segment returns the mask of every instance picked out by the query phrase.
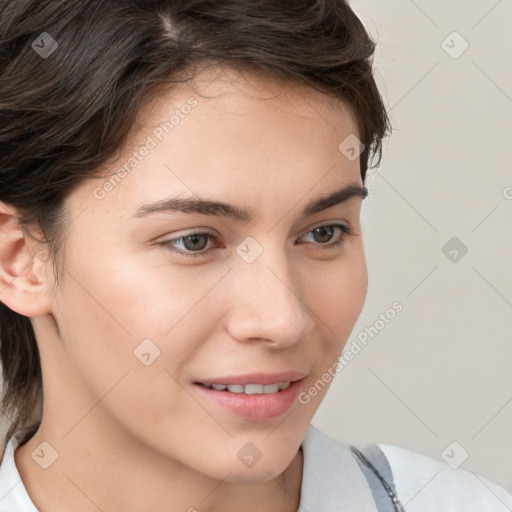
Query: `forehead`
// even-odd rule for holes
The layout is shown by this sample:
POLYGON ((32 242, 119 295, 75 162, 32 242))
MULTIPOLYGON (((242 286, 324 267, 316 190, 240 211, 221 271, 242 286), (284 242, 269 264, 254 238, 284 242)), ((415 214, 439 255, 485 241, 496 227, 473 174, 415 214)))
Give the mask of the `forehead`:
MULTIPOLYGON (((311 86, 288 78, 274 76, 267 72, 259 72, 241 67, 242 68, 218 67, 200 69, 191 81, 175 84, 159 84, 148 95, 139 112, 137 124, 141 126, 163 116, 182 105, 193 96, 201 103, 201 110, 207 120, 206 111, 210 110, 212 115, 223 115, 240 116, 251 114, 256 118, 258 111, 267 116, 278 116, 279 112, 305 119, 315 119, 319 117, 334 130, 342 126, 351 133, 359 135, 356 120, 350 107, 340 99, 322 93, 311 86)), ((235 122, 232 116, 229 123, 235 122)))
MULTIPOLYGON (((280 199, 291 204, 307 194, 336 190, 346 183, 360 182, 358 161, 349 161, 337 150, 340 143, 351 134, 357 134, 355 123, 349 109, 340 101, 326 96, 308 86, 263 75, 224 69, 210 69, 200 73, 190 82, 155 88, 150 99, 142 106, 132 134, 122 152, 105 166, 112 183, 105 198, 95 206, 120 212, 124 218, 130 217, 143 201, 156 200, 182 193, 213 197, 242 205, 250 199, 250 207, 268 206, 272 212, 278 208, 280 199)), ((104 178, 92 183, 93 187, 108 185, 104 178)))

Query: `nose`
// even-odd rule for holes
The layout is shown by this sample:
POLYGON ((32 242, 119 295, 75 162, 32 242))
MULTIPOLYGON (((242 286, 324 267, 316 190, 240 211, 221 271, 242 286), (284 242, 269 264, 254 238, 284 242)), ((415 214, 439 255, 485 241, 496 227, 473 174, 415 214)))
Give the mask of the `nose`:
POLYGON ((230 274, 230 310, 226 325, 231 337, 239 341, 263 340, 275 348, 283 348, 293 345, 309 333, 314 324, 314 314, 308 301, 314 294, 307 294, 305 279, 301 282, 299 272, 293 272, 284 253, 277 250, 267 249, 252 264, 241 260, 230 274))

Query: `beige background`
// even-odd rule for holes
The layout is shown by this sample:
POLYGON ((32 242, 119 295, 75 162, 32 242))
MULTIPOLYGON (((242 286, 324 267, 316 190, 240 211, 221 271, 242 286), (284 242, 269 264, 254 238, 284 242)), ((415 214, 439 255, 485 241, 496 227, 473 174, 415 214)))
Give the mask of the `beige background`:
MULTIPOLYGON (((476 472, 512 490, 512 377, 510 373, 512 354, 512 180, 510 150, 512 107, 512 43, 510 33, 512 3, 503 1, 352 0, 351 5, 379 44, 375 60, 380 85, 396 131, 393 137, 386 142, 382 164, 368 184, 371 191, 364 208, 364 235, 370 282, 367 301, 347 345, 374 322, 397 300, 404 309, 382 328, 338 375, 312 423, 337 440, 355 442, 377 441, 399 445, 441 459, 441 453, 454 440, 470 455, 461 467, 476 472), (440 45, 455 30, 470 44, 458 58, 451 58, 440 45), (452 237, 457 237, 469 251, 454 264, 441 250, 452 237)), ((463 49, 463 40, 453 35, 446 43, 453 54, 463 49)))

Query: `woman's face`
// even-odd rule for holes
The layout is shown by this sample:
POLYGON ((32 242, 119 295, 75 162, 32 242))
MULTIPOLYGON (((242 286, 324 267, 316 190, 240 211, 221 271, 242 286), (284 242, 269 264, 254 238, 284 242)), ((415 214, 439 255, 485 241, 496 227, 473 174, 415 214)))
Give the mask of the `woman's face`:
POLYGON ((304 211, 309 204, 351 185, 361 186, 359 160, 343 149, 358 133, 348 110, 311 89, 294 87, 250 75, 243 76, 228 72, 213 78, 207 74, 162 94, 157 101, 145 107, 130 144, 108 167, 114 177, 84 181, 73 190, 67 201, 71 222, 65 248, 65 268, 53 302, 54 331, 35 322, 43 363, 46 422, 54 421, 62 435, 72 429, 70 436, 99 435, 126 438, 211 477, 234 482, 264 481, 279 474, 290 464, 331 381, 336 362, 362 308, 368 285, 360 222, 361 195, 324 208, 304 211), (228 377, 256 384, 267 375, 267 384, 302 379, 284 391, 253 395, 226 390, 208 391, 200 383, 225 384, 228 377), (231 206, 207 206, 194 212, 186 201, 199 199, 231 206), (248 217, 235 219, 235 209, 248 217), (278 372, 293 372, 274 378, 278 372), (343 226, 353 232, 344 235, 343 226))

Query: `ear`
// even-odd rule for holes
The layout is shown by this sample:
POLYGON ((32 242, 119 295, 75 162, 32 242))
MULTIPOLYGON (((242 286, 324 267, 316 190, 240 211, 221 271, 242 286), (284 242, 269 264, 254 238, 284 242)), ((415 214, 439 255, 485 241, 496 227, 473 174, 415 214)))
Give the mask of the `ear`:
POLYGON ((48 294, 49 286, 45 254, 37 242, 29 238, 22 230, 17 220, 15 208, 0 201, 0 300, 13 311, 28 317, 35 317, 51 313, 51 302, 48 294))

